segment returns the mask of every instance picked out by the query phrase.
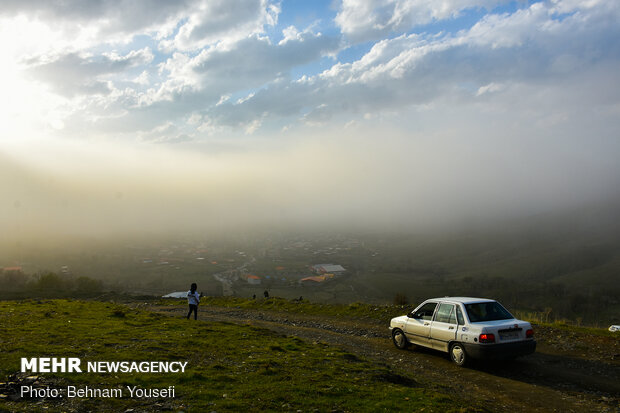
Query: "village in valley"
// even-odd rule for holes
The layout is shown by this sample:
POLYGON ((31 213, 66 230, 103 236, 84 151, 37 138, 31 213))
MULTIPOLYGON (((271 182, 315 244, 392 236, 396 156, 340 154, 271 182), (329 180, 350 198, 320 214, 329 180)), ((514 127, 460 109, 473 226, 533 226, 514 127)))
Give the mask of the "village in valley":
POLYGON ((172 269, 182 273, 183 266, 196 270, 196 264, 202 267, 204 273, 195 278, 202 283, 203 292, 208 295, 241 296, 263 297, 268 294, 290 298, 306 296, 313 297, 327 285, 336 280, 341 281, 351 273, 346 266, 356 264, 346 257, 355 254, 373 255, 368 251, 363 251, 362 242, 352 238, 323 240, 293 239, 270 239, 260 247, 253 247, 254 242, 244 242, 243 249, 227 249, 220 247, 206 248, 202 245, 198 248, 174 245, 159 251, 157 259, 147 258, 142 261, 144 265, 159 266, 173 266, 159 271, 168 272, 172 269))
POLYGON ((603 236, 581 230, 557 231, 555 226, 538 223, 507 228, 495 233, 477 233, 475 241, 469 232, 438 235, 318 232, 272 232, 171 234, 137 238, 67 241, 46 245, 14 243, 0 250, 0 281, 5 289, 0 294, 6 298, 26 296, 28 290, 49 296, 72 294, 76 297, 113 293, 157 297, 188 290, 192 283, 198 283, 198 292, 211 297, 230 296, 261 299, 267 296, 323 303, 411 304, 427 298, 459 294, 490 295, 508 305, 547 314, 549 307, 559 317, 579 317, 588 313, 591 322, 608 324, 607 320, 614 317, 617 306, 616 284, 607 269, 616 261, 612 252, 620 245, 616 231, 603 236), (599 280, 597 284, 589 283, 586 273, 599 280), (604 303, 604 311, 593 311, 604 303))
MULTIPOLYGON (((53 253, 33 255, 23 254, 20 262, 10 261, 3 272, 18 277, 35 278, 39 275, 50 272, 63 279, 71 279, 84 276, 104 281, 106 289, 137 294, 162 295, 185 290, 191 282, 197 282, 202 294, 213 296, 263 296, 265 291, 272 295, 291 299, 303 296, 312 299, 328 299, 334 297, 333 287, 346 281, 350 277, 361 272, 367 259, 377 256, 378 252, 365 246, 365 242, 356 237, 340 235, 321 235, 314 237, 287 236, 278 234, 252 237, 246 235, 212 242, 201 237, 177 239, 171 237, 148 241, 136 240, 120 245, 109 245, 85 242, 78 248, 66 246, 58 247, 53 253)), ((355 288, 348 285, 349 292, 354 292, 355 288)))

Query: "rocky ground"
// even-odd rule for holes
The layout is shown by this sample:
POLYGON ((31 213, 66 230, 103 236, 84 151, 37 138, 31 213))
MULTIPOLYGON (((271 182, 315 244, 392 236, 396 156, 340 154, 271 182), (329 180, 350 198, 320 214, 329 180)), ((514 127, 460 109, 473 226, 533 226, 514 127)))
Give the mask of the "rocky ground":
MULTIPOLYGON (((490 411, 505 412, 620 412, 620 338, 601 336, 536 325, 537 353, 511 362, 493 363, 478 363, 469 368, 460 368, 452 364, 445 354, 428 349, 397 350, 391 342, 388 328, 389 320, 381 321, 369 319, 358 320, 284 312, 209 306, 200 308, 199 322, 220 321, 258 326, 311 341, 322 342, 341 347, 359 356, 390 365, 403 377, 480 405, 490 411)), ((184 317, 185 308, 146 305, 149 309, 175 317, 184 317)))

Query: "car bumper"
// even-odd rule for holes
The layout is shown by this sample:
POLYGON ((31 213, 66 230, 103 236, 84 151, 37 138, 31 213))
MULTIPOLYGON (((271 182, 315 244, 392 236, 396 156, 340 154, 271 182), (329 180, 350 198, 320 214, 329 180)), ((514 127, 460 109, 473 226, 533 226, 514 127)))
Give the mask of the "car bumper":
POLYGON ((478 359, 492 359, 511 358, 531 354, 535 352, 536 346, 536 340, 526 340, 528 341, 523 341, 507 343, 482 345, 480 344, 473 344, 463 343, 466 352, 470 357, 478 359))

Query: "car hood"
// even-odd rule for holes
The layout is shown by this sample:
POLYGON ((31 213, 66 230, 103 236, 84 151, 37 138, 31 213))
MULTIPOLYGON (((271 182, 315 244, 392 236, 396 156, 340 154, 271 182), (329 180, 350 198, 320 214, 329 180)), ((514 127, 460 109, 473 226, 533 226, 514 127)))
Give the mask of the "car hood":
POLYGON ((390 323, 392 326, 396 324, 402 325, 406 323, 408 318, 406 315, 402 315, 391 319, 391 323, 390 323))

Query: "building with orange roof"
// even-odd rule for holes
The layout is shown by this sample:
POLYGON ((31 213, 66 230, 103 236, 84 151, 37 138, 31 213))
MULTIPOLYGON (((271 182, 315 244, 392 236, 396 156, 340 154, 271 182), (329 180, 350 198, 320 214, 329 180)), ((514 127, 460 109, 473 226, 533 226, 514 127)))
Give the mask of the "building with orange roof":
POLYGON ((261 278, 255 275, 249 274, 247 274, 241 277, 245 278, 248 283, 253 285, 257 285, 261 284, 261 278))
POLYGON ((325 281, 326 277, 322 276, 311 276, 303 278, 300 281, 300 283, 320 283, 325 281))

